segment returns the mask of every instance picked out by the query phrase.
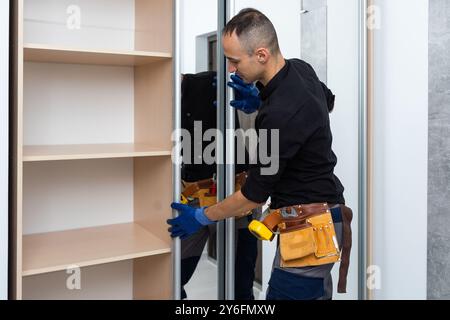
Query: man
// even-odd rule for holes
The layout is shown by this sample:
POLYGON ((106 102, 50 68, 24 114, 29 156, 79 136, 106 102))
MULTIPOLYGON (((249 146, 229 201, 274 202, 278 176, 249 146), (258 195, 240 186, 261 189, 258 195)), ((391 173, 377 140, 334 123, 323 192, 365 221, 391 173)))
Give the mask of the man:
MULTIPOLYGON (((285 60, 280 51, 276 32, 270 20, 260 12, 254 9, 244 9, 228 23, 224 29, 222 41, 230 72, 236 74, 239 78, 234 77, 231 86, 244 96, 244 102, 234 102, 234 107, 244 109, 255 109, 255 104, 259 111, 256 121, 256 130, 267 129, 269 133, 279 129, 279 170, 270 176, 263 173, 261 164, 250 167, 247 180, 242 189, 223 201, 211 207, 194 209, 177 203, 171 206, 180 212, 180 216, 167 222, 171 225, 170 231, 173 237, 179 236, 185 237, 199 229, 203 225, 208 225, 227 218, 246 215, 249 211, 262 205, 271 197, 271 209, 285 208, 290 206, 326 203, 332 208, 344 203, 343 186, 333 172, 337 159, 331 148, 332 140, 328 113, 332 108, 329 94, 309 64, 297 59, 285 60), (257 82, 257 89, 251 84, 257 82)), ((332 299, 331 270, 334 264, 294 268, 282 268, 280 264, 280 249, 278 248, 274 261, 272 273, 266 299, 332 299)), ((335 220, 334 226, 340 247, 342 242, 342 221, 335 220)))

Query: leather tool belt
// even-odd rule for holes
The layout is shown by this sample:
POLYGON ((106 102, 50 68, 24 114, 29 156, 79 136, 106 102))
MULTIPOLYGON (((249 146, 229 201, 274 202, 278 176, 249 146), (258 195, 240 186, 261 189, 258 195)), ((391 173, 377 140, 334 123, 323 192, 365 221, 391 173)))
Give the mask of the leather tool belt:
MULTIPOLYGON (((192 183, 187 183, 182 193, 182 202, 186 203, 198 198, 200 207, 206 207, 211 206, 217 203, 217 193, 216 180, 213 178, 199 181, 192 183)), ((247 172, 242 172, 244 173, 237 174, 235 178, 235 189, 236 191, 240 190, 245 183, 247 176, 247 172)))
POLYGON ((345 293, 349 263, 352 237, 351 230, 352 210, 344 205, 333 205, 325 203, 314 203, 316 204, 298 205, 274 210, 264 219, 263 224, 273 232, 278 232, 280 236, 279 241, 281 258, 281 262, 280 266, 286 268, 316 266, 333 263, 341 261, 339 273, 338 293, 345 293), (334 226, 335 223, 342 223, 343 230, 342 235, 342 251, 339 247, 334 226))

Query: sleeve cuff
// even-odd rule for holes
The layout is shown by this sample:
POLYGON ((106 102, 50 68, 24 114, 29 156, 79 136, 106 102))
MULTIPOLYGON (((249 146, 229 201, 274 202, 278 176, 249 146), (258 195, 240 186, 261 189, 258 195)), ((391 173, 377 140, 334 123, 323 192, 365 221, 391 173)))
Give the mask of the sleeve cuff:
POLYGON ((270 195, 269 193, 249 176, 246 182, 242 188, 241 187, 241 192, 244 196, 246 198, 251 201, 259 204, 261 203, 265 203, 269 197, 270 195))

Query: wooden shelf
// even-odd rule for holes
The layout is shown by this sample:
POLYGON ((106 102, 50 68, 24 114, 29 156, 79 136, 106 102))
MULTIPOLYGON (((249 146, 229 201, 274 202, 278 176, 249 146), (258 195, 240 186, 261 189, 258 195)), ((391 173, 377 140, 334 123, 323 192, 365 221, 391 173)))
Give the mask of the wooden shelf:
POLYGON ((23 161, 28 162, 66 160, 97 159, 122 158, 147 157, 166 156, 171 156, 171 151, 158 150, 149 145, 143 144, 88 144, 86 145, 58 145, 36 146, 24 146, 23 151, 23 161))
POLYGON ((60 47, 37 44, 24 44, 24 57, 25 61, 60 63, 91 64, 96 65, 134 66, 146 65, 158 61, 171 58, 171 54, 164 52, 127 51, 86 50, 60 47))
POLYGON ((23 236, 23 269, 22 276, 28 276, 64 270, 69 266, 75 265, 81 267, 103 264, 151 256, 159 255, 171 252, 170 245, 155 236, 137 224, 132 223, 98 227, 31 235, 23 236))

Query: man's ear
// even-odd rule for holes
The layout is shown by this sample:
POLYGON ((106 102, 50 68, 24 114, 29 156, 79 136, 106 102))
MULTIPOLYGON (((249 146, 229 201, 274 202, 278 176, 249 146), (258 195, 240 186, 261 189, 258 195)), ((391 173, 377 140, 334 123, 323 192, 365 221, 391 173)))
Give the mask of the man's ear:
POLYGON ((270 56, 270 53, 268 49, 264 48, 260 48, 256 50, 256 57, 258 62, 262 64, 265 64, 268 60, 270 56))

